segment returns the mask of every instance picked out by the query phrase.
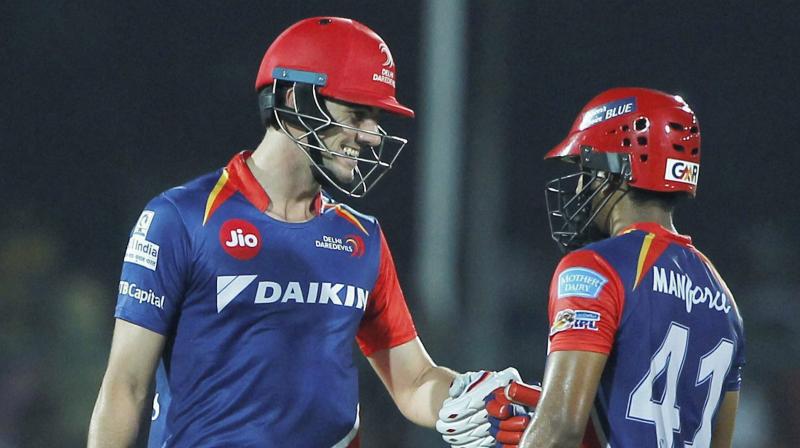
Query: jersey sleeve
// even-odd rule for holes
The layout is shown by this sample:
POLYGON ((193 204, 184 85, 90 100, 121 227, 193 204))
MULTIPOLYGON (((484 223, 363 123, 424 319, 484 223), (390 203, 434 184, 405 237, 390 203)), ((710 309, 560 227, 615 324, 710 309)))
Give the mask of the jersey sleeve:
POLYGON ((398 280, 394 262, 388 245, 382 231, 380 231, 381 242, 380 247, 381 252, 377 279, 371 294, 356 337, 359 346, 364 355, 368 356, 377 351, 397 346, 415 338, 417 333, 403 293, 398 280))
POLYGON ((731 368, 725 380, 724 389, 727 392, 740 390, 742 381, 742 372, 743 368, 746 363, 745 352, 745 339, 743 326, 743 322, 738 313, 738 308, 734 306, 737 317, 735 327, 735 332, 737 339, 736 344, 736 348, 731 368))
POLYGON ((189 240, 186 228, 175 205, 162 195, 150 201, 140 216, 131 232, 124 258, 115 313, 116 317, 164 335, 169 333, 178 314, 184 293, 187 268, 189 261, 189 240))
POLYGON ((743 320, 739 312, 739 309, 729 287, 720 274, 712 262, 701 252, 697 251, 697 253, 705 263, 731 303, 734 315, 731 321, 733 332, 735 347, 732 364, 725 379, 723 388, 725 392, 741 390, 742 372, 743 368, 746 363, 745 352, 745 338, 743 320))
POLYGON ((549 342, 549 352, 573 350, 597 352, 606 354, 610 353, 622 314, 624 299, 624 290, 618 274, 604 258, 589 250, 583 250, 568 254, 559 264, 555 272, 550 286, 548 314, 550 323, 549 342))

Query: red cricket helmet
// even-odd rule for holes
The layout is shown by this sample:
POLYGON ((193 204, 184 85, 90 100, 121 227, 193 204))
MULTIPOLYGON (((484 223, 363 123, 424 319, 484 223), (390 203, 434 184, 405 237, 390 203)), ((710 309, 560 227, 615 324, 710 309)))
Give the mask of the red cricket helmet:
POLYGON ((266 52, 259 69, 255 86, 258 92, 278 79, 296 81, 300 80, 318 86, 318 91, 324 96, 351 103, 376 107, 386 111, 408 117, 414 117, 414 110, 399 103, 395 97, 396 72, 394 59, 386 43, 373 31, 363 24, 350 19, 334 17, 314 17, 297 22, 278 36, 266 52))
POLYGON ((646 88, 613 88, 596 96, 583 108, 574 123, 567 138, 547 153, 545 158, 580 158, 583 147, 590 147, 593 153, 623 153, 629 156, 631 172, 627 181, 631 187, 660 192, 686 192, 694 196, 696 192, 700 158, 700 129, 695 114, 681 97, 646 88))

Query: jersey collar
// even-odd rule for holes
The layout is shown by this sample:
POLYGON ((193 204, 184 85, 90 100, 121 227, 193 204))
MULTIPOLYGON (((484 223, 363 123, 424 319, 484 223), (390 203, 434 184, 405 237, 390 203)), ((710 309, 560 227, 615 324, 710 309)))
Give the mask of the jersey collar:
POLYGON ((639 223, 635 223, 623 229, 619 234, 620 235, 637 230, 656 235, 657 237, 661 237, 673 240, 684 245, 691 245, 692 241, 690 236, 674 233, 670 231, 658 224, 653 222, 641 222, 639 223))
MULTIPOLYGON (((269 197, 261 185, 255 177, 247 164, 247 160, 251 157, 253 151, 241 151, 232 158, 225 168, 233 187, 238 191, 262 213, 266 212, 271 201, 269 197)), ((320 214, 323 200, 321 191, 314 200, 313 207, 316 215, 320 214)))

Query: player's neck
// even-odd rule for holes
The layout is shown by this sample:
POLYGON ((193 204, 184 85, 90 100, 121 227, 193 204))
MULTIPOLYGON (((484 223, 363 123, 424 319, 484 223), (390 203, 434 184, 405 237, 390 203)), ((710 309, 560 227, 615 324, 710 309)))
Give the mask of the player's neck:
POLYGON ((270 198, 270 203, 266 213, 279 220, 289 222, 304 222, 314 218, 316 214, 314 207, 316 198, 320 191, 320 185, 314 180, 307 158, 294 143, 279 132, 268 132, 264 139, 248 160, 247 163, 254 176, 270 198))
POLYGON ((610 235, 617 235, 623 230, 635 224, 645 222, 655 223, 672 232, 677 233, 673 220, 672 213, 657 206, 647 206, 637 205, 627 202, 624 204, 618 204, 622 207, 615 207, 612 211, 609 218, 610 235))

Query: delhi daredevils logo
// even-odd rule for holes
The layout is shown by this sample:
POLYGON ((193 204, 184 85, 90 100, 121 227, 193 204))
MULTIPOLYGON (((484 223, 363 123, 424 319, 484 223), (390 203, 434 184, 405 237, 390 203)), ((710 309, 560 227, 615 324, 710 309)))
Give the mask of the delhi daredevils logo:
POLYGON ((251 223, 245 220, 239 219, 232 219, 223 223, 220 230, 219 237, 222 248, 230 255, 235 258, 241 260, 248 260, 254 258, 259 252, 262 246, 262 242, 260 233, 256 227, 251 223))
POLYGON ((364 255, 365 251, 365 247, 363 239, 360 236, 351 234, 346 236, 345 242, 350 245, 353 251, 351 255, 353 257, 359 258, 364 255))

